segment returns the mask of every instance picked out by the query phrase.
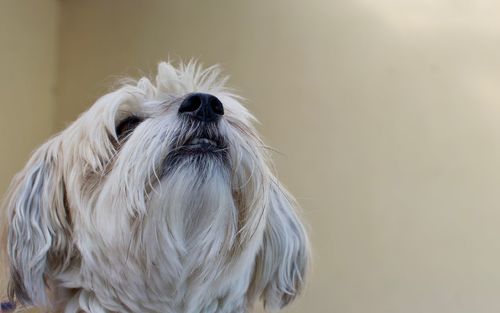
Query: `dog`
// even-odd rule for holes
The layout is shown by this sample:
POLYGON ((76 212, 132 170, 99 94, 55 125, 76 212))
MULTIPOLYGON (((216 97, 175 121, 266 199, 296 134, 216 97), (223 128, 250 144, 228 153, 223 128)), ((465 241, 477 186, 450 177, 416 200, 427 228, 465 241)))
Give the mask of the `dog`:
POLYGON ((268 310, 278 310, 290 303, 303 289, 310 256, 309 245, 305 229, 297 214, 297 203, 276 177, 265 145, 254 128, 255 119, 241 103, 241 99, 225 86, 227 81, 218 66, 204 68, 196 62, 181 63, 177 66, 164 62, 159 64, 156 80, 145 78, 125 84, 102 97, 73 123, 36 150, 26 166, 13 180, 6 201, 5 246, 10 273, 8 296, 15 303, 45 308, 52 312, 77 313, 129 312, 164 313, 241 313, 251 311, 260 299, 268 310))

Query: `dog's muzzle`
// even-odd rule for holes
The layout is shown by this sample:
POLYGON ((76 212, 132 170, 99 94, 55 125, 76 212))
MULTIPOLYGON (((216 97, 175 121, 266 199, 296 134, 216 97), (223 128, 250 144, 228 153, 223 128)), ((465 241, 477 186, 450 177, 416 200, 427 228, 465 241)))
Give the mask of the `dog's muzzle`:
POLYGON ((224 150, 225 146, 225 142, 219 132, 218 123, 224 114, 224 110, 223 105, 219 99, 212 95, 204 93, 193 93, 186 96, 179 108, 178 113, 185 123, 190 125, 189 129, 194 130, 188 134, 178 134, 184 139, 180 141, 179 152, 183 154, 216 153, 224 150))

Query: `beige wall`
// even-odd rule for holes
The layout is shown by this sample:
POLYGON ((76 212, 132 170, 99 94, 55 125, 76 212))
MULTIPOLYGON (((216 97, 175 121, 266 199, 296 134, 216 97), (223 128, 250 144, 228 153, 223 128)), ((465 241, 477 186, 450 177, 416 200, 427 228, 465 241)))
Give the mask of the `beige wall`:
POLYGON ((3 148, 0 154, 0 190, 4 191, 10 181, 11 176, 23 166, 33 149, 54 132, 55 96, 56 59, 58 27, 58 2, 50 0, 28 0, 24 1, 8 0, 1 0, 0 5, 0 94, 2 100, 0 104, 1 111, 0 118, 0 141, 3 148))
MULTIPOLYGON (((0 143, 1 147, 0 160, 0 194, 3 195, 13 175, 23 167, 33 149, 44 141, 52 134, 55 128, 55 89, 57 38, 58 14, 58 4, 51 0, 0 0, 0 7, 0 117, 0 143)), ((6 293, 4 276, 0 274, 0 300, 4 299, 6 293)))
MULTIPOLYGON (((269 144, 281 151, 275 158, 280 176, 298 198, 309 222, 315 253, 314 271, 307 294, 288 312, 391 313, 418 313, 425 312, 476 313, 500 311, 500 81, 499 4, 487 0, 465 1, 427 0, 253 1, 88 1, 66 0, 61 3, 57 106, 55 112, 40 98, 50 99, 50 79, 38 79, 45 73, 52 78, 53 53, 50 35, 45 52, 34 52, 25 47, 11 57, 19 61, 1 61, 4 67, 22 68, 23 78, 35 67, 24 64, 46 56, 50 61, 28 77, 38 92, 25 93, 25 84, 14 85, 19 89, 3 91, 11 105, 2 105, 3 112, 11 112, 2 124, 3 161, 8 175, 26 159, 32 144, 47 136, 50 127, 28 131, 18 126, 32 127, 45 118, 50 121, 53 111, 57 130, 78 115, 119 76, 154 73, 156 63, 169 56, 175 59, 197 57, 206 64, 221 63, 232 77, 231 83, 248 99, 248 105, 261 121, 260 129, 269 144), (13 151, 11 146, 26 142, 25 148, 13 151), (16 135, 8 135, 14 126, 16 135)), ((40 9, 34 18, 31 11, 22 13, 22 18, 9 20, 38 20, 44 11, 40 9)), ((38 38, 47 25, 25 33, 34 40, 38 38)), ((4 70, 0 75, 6 82, 12 79, 4 70)))

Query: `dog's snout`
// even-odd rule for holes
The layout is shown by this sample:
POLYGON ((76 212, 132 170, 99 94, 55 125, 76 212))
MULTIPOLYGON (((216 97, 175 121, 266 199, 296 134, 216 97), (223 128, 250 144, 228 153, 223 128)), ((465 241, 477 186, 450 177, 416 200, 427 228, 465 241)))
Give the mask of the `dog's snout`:
POLYGON ((179 108, 178 113, 184 115, 188 115, 199 120, 206 122, 213 122, 219 120, 224 113, 223 105, 220 100, 216 97, 212 95, 204 93, 192 93, 187 96, 182 102, 179 108))

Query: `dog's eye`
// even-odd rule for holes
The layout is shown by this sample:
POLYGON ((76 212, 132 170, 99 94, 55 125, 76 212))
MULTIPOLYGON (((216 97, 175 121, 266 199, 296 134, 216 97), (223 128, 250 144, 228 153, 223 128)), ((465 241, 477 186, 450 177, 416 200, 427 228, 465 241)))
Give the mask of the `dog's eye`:
POLYGON ((116 128, 116 132, 117 136, 120 140, 124 138, 133 132, 136 127, 143 121, 140 117, 134 116, 129 116, 124 120, 120 122, 116 128))

